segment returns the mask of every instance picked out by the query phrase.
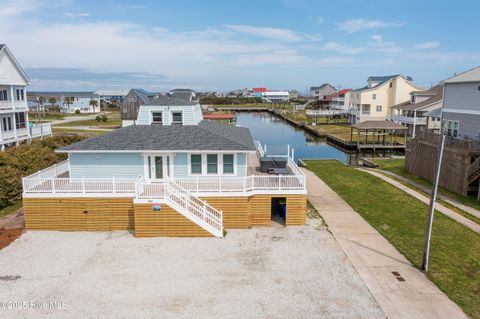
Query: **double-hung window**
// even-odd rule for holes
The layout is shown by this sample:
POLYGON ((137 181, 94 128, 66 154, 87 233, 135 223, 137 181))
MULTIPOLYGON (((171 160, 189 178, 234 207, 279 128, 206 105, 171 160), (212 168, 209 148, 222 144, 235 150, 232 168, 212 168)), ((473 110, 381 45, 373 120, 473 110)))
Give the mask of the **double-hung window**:
POLYGON ((377 105, 376 108, 376 112, 382 112, 382 105, 377 105))
POLYGON ((207 174, 218 174, 218 155, 216 154, 207 154, 207 174))
POLYGON ((6 132, 7 131, 11 131, 12 129, 12 118, 9 116, 2 118, 2 131, 6 132))
POLYGON ((190 170, 191 174, 202 174, 202 155, 200 154, 191 154, 190 159, 190 170))
POLYGON ((458 137, 459 126, 459 122, 457 121, 451 121, 451 120, 447 122, 447 135, 453 137, 458 137))
POLYGON ((232 154, 223 154, 223 174, 233 174, 234 172, 234 155, 232 154))
POLYGON ((6 101, 8 100, 7 96, 8 98, 7 94, 7 90, 0 90, 0 101, 6 101))
POLYGON ((17 129, 24 128, 26 127, 25 118, 25 113, 23 112, 19 112, 21 113, 15 113, 15 117, 16 127, 17 129))
POLYGON ((174 124, 183 124, 183 115, 181 111, 172 111, 172 119, 171 123, 174 124))
POLYGON ((152 124, 162 124, 163 122, 163 116, 162 112, 153 112, 151 113, 152 117, 152 124))
POLYGON ((16 99, 19 100, 24 100, 24 90, 22 89, 16 89, 16 99))

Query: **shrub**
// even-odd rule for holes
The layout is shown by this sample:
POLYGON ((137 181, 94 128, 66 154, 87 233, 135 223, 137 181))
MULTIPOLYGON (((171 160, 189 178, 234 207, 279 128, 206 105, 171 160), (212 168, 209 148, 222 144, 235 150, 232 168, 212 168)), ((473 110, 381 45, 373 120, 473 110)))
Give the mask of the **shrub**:
POLYGON ((107 116, 102 114, 102 115, 95 116, 97 117, 95 118, 97 122, 103 122, 103 123, 107 122, 108 118, 107 116))
POLYGON ((43 169, 66 159, 66 154, 58 154, 54 152, 55 149, 66 145, 71 144, 83 139, 83 137, 74 135, 60 135, 47 138, 43 140, 36 140, 29 144, 21 144, 20 146, 8 148, 5 152, 0 152, 0 188, 0 209, 18 203, 21 199, 22 187, 21 177, 30 175, 39 170, 43 169))
POLYGON ((81 114, 81 112, 78 108, 77 111, 76 109, 74 113, 77 114, 81 114))

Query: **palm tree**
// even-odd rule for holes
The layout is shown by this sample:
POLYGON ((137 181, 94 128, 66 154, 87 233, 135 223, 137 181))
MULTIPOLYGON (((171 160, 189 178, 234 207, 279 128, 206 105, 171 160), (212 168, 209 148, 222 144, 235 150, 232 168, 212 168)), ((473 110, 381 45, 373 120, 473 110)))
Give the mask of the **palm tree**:
POLYGON ((43 106, 46 100, 47 99, 43 96, 39 96, 38 99, 38 103, 40 107, 41 113, 42 111, 42 117, 44 112, 44 108, 43 106))
POLYGON ((50 103, 52 107, 52 110, 57 102, 57 98, 55 97, 49 97, 48 100, 49 104, 50 103))
POLYGON ((70 113, 70 106, 72 103, 72 97, 65 96, 64 99, 64 104, 66 104, 68 109, 68 113, 70 113))
POLYGON ((93 109, 93 113, 95 113, 95 108, 98 104, 98 101, 93 99, 91 99, 89 103, 90 107, 91 105, 93 109))

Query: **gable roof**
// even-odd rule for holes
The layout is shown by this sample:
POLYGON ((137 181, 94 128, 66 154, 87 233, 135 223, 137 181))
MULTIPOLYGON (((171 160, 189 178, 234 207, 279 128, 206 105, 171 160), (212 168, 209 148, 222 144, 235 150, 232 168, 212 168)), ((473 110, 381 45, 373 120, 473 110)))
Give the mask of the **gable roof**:
POLYGON ((23 69, 11 52, 6 45, 7 44, 0 44, 0 53, 4 51, 10 58, 13 62, 18 71, 19 71, 21 75, 27 83, 27 84, 31 84, 31 81, 28 76, 23 69))
POLYGON ((412 104, 410 100, 403 103, 393 106, 394 109, 407 110, 419 110, 423 108, 427 107, 440 102, 443 98, 443 85, 436 85, 428 90, 424 91, 417 92, 417 91, 412 92, 412 94, 425 95, 430 95, 431 97, 421 102, 412 104))
POLYGON ((155 98, 151 98, 145 105, 166 106, 184 106, 195 105, 199 103, 192 101, 185 99, 169 96, 162 96, 155 98))
MULTIPOLYGON (((370 76, 367 80, 367 81, 376 82, 384 82, 392 79, 399 76, 403 76, 402 74, 396 74, 396 75, 378 76, 370 76)), ((413 79, 409 76, 404 76, 408 81, 413 81, 413 79)))
POLYGON ((350 89, 343 89, 339 91, 331 94, 332 97, 337 96, 339 96, 347 93, 352 90, 350 89))
POLYGON ((449 78, 443 81, 443 83, 455 83, 476 82, 480 82, 480 66, 474 68, 449 78))
POLYGON ((170 92, 169 95, 174 98, 180 99, 188 101, 191 101, 193 98, 194 92, 186 91, 177 91, 173 92, 170 92))
POLYGON ((335 90, 335 87, 328 83, 325 83, 320 86, 314 87, 310 87, 310 90, 319 90, 325 87, 329 86, 333 89, 335 90))
POLYGON ((249 129, 241 127, 225 125, 210 121, 203 120, 197 125, 133 125, 122 128, 109 133, 91 138, 57 149, 59 153, 70 152, 95 152, 110 151, 108 152, 123 151, 256 151, 249 129))

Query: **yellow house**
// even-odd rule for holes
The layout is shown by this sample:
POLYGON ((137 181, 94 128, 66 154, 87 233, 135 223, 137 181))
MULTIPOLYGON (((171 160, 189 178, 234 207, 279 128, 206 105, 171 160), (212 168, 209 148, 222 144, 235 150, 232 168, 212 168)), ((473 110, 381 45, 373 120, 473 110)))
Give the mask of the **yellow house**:
POLYGON ((362 88, 350 91, 350 104, 351 110, 349 116, 349 124, 355 124, 361 122, 372 120, 382 121, 390 118, 393 114, 393 106, 409 100, 411 91, 423 91, 424 89, 414 85, 411 77, 399 74, 388 76, 372 76, 367 79, 368 85, 362 88))

